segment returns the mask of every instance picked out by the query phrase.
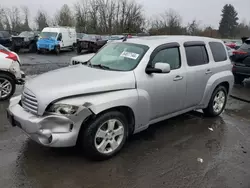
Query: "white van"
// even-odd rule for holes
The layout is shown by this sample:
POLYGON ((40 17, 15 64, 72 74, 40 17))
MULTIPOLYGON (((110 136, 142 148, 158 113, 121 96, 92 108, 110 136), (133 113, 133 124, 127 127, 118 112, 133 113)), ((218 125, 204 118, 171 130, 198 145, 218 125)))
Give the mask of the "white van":
POLYGON ((69 27, 47 27, 43 29, 40 35, 39 39, 37 43, 37 49, 39 54, 42 51, 55 51, 57 54, 60 53, 60 50, 65 49, 74 49, 74 45, 76 42, 76 32, 75 28, 69 27))

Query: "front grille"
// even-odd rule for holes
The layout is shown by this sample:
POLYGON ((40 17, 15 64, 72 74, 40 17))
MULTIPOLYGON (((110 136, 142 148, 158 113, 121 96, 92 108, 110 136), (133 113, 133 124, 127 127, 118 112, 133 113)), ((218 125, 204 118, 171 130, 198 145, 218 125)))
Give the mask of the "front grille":
POLYGON ((49 44, 39 44, 39 47, 42 48, 49 48, 49 44))
POLYGON ((25 110, 34 114, 37 114, 38 110, 38 103, 36 98, 35 95, 30 92, 26 90, 24 90, 22 94, 21 101, 22 106, 25 110))

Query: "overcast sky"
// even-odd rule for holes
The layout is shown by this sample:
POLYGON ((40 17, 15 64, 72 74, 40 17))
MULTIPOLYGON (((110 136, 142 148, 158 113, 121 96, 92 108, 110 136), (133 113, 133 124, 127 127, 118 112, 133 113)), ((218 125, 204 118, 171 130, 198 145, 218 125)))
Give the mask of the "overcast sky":
MULTIPOLYGON (((182 17, 184 25, 194 19, 199 20, 203 26, 206 25, 210 25, 218 29, 218 24, 220 20, 221 10, 223 6, 227 3, 231 3, 235 8, 238 11, 240 20, 245 19, 248 23, 250 20, 250 0, 134 0, 143 5, 145 14, 147 17, 151 17, 160 13, 161 13, 170 8, 176 10, 182 17)), ((30 8, 31 16, 34 16, 39 8, 46 10, 49 15, 52 15, 65 3, 71 6, 78 0, 1 0, 1 6, 9 7, 14 6, 25 5, 30 8)), ((30 20, 33 21, 33 19, 30 20)))

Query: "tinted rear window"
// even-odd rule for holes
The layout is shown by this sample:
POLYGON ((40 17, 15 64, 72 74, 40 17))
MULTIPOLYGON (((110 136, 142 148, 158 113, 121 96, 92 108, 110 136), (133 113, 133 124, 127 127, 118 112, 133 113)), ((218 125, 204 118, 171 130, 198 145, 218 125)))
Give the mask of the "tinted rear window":
POLYGON ((191 46, 185 47, 186 54, 187 60, 188 65, 191 66, 197 66, 207 64, 209 61, 207 53, 205 46, 201 45, 199 46, 191 46))
POLYGON ((223 44, 219 42, 209 42, 209 45, 211 49, 213 57, 215 62, 218 62, 227 60, 227 53, 223 44))

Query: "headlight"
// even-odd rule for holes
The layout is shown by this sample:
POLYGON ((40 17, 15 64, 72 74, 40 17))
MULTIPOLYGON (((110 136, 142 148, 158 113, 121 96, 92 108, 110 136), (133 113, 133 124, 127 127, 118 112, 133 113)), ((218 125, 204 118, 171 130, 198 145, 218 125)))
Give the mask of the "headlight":
POLYGON ((55 104, 53 105, 49 108, 48 112, 56 113, 64 115, 72 115, 76 113, 78 111, 79 107, 77 106, 66 104, 55 104))

